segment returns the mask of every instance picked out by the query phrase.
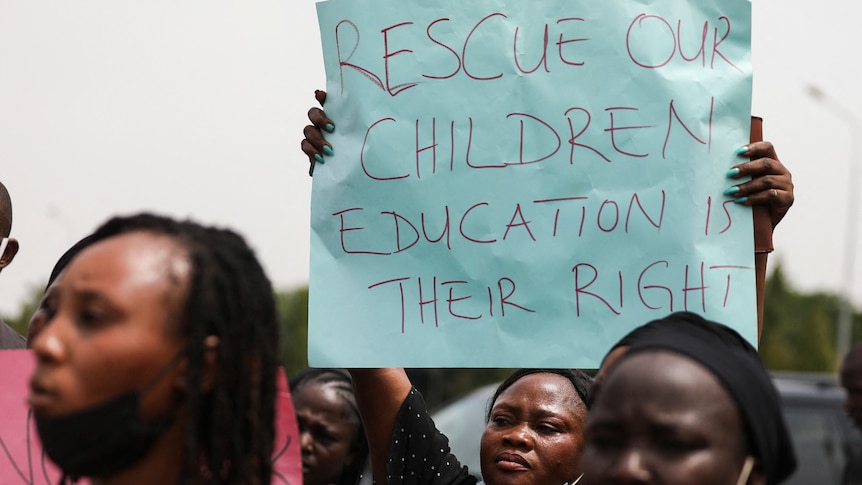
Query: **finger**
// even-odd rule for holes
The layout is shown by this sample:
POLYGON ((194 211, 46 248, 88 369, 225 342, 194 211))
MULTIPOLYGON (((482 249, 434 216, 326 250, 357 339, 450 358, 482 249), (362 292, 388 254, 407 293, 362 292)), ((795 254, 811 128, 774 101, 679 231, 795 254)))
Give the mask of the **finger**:
POLYGON ((322 130, 325 130, 330 133, 334 132, 335 128, 334 122, 326 116, 325 112, 317 107, 311 108, 308 112, 308 118, 312 123, 315 126, 322 130))
POLYGON ((788 191, 792 193, 793 189, 793 184, 789 174, 768 174, 766 175, 759 175, 746 182, 736 185, 737 190, 733 192, 738 196, 745 196, 760 192, 766 191, 770 189, 776 189, 788 191))
POLYGON ((321 151, 314 146, 308 139, 304 139, 301 143, 301 148, 302 150, 310 160, 317 159, 322 156, 321 151))
POLYGON ((773 222, 773 226, 781 220, 793 204, 794 200, 793 192, 774 188, 759 192, 746 196, 735 199, 734 202, 742 205, 749 206, 762 205, 770 208, 770 217, 773 222))
POLYGON ((751 159, 760 158, 770 158, 778 160, 778 156, 772 143, 768 141, 761 141, 755 142, 749 144, 746 151, 740 151, 739 156, 747 157, 751 159))
POLYGON ((303 132, 305 139, 314 149, 313 153, 306 152, 309 156, 313 156, 316 153, 323 154, 327 150, 323 147, 329 145, 319 128, 308 124, 304 129, 303 132))
POLYGON ((325 102, 326 98, 326 92, 322 90, 315 90, 315 97, 321 106, 323 106, 325 102))
POLYGON ((755 159, 732 167, 728 174, 731 178, 740 178, 748 176, 754 178, 769 175, 781 176, 790 179, 790 172, 779 160, 765 157, 755 159))

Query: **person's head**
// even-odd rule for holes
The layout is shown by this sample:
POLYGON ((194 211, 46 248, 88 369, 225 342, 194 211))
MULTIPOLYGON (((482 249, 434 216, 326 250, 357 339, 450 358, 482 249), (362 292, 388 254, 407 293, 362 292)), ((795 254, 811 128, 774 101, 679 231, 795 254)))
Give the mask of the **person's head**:
POLYGON ((46 323, 32 344, 37 359, 30 400, 46 453, 70 476, 117 477, 125 483, 136 483, 160 472, 168 481, 190 483, 203 474, 210 483, 270 483, 278 328, 272 288, 253 253, 241 237, 232 232, 145 214, 111 219, 94 233, 92 240, 75 255, 52 286, 55 293, 46 308, 46 323), (69 437, 69 430, 86 431, 69 437))
POLYGON ((11 198, 7 189, 1 182, 0 185, 0 271, 11 263, 19 249, 19 244, 17 240, 9 237, 11 233, 12 223, 12 205, 11 198))
POLYGON ((303 483, 307 485, 352 484, 356 483, 367 454, 367 445, 349 374, 337 369, 305 369, 289 381, 299 429, 303 471, 303 483))
POLYGON ((778 395, 755 349, 733 330, 690 313, 677 313, 655 323, 654 331, 642 333, 638 338, 629 340, 627 349, 607 372, 601 388, 593 398, 585 433, 584 464, 584 484, 634 483, 676 485, 695 485, 778 484, 792 473, 796 463, 787 429, 783 419, 778 395))
POLYGON ((27 339, 28 347, 30 347, 35 338, 42 329, 47 321, 48 315, 48 308, 52 307, 56 291, 54 284, 74 256, 95 241, 93 235, 89 235, 79 241, 65 252, 56 263, 49 277, 44 293, 36 310, 29 321, 27 339))
POLYGON ((579 457, 583 446, 583 429, 587 414, 585 401, 591 381, 589 376, 580 371, 565 369, 521 369, 509 376, 497 389, 490 402, 486 427, 481 438, 480 457, 482 476, 488 485, 521 484, 544 485, 560 485, 577 481, 581 474, 579 457))
POLYGON ((857 342, 843 360, 840 371, 840 378, 842 387, 846 390, 846 394, 844 407, 850 417, 858 428, 862 429, 862 342, 857 342))

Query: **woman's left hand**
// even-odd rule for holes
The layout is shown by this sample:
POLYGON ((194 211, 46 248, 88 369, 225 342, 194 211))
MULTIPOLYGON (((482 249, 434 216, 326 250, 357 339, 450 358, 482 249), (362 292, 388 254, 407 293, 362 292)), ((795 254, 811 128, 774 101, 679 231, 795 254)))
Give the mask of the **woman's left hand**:
POLYGON ((728 171, 728 178, 737 179, 750 176, 752 180, 732 186, 725 190, 725 195, 733 197, 735 202, 747 206, 760 205, 768 207, 773 229, 780 222, 794 202, 794 189, 790 172, 779 160, 772 143, 765 141, 748 144, 746 151, 739 150, 738 155, 751 159, 750 161, 736 165, 728 171))

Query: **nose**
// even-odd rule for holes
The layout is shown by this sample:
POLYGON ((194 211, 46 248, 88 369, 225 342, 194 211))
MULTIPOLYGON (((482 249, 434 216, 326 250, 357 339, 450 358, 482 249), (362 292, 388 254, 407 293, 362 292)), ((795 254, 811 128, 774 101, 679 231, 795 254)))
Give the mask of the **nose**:
POLYGON ((51 325, 46 321, 42 329, 29 344, 37 358, 39 363, 57 363, 63 361, 66 356, 66 350, 61 337, 61 328, 53 320, 51 325))
POLYGON ((643 453, 639 450, 635 448, 630 448, 622 451, 618 459, 613 462, 611 473, 615 483, 624 484, 640 484, 649 483, 651 479, 651 474, 643 453))
POLYGON ((517 423, 517 424, 510 426, 505 432, 503 439, 505 443, 516 448, 529 448, 533 442, 533 437, 528 425, 525 423, 517 423))
POLYGON ((314 440, 310 432, 306 430, 300 430, 300 448, 302 453, 307 454, 312 453, 314 446, 314 440))

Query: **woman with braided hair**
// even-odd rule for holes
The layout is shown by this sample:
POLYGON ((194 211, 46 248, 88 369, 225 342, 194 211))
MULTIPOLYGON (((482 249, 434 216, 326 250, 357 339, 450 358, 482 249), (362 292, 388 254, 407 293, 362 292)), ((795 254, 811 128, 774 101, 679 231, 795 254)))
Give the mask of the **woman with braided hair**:
POLYGON ((99 228, 54 281, 52 298, 45 301, 44 326, 31 344, 37 360, 29 399, 46 454, 61 468, 67 481, 86 476, 98 484, 207 483, 270 484, 278 340, 278 325, 271 285, 249 246, 234 232, 147 214, 112 219, 99 228))
POLYGON ((367 460, 368 448, 349 373, 338 369, 310 368, 299 373, 290 380, 291 393, 298 423, 304 485, 353 485, 357 483, 367 460))

